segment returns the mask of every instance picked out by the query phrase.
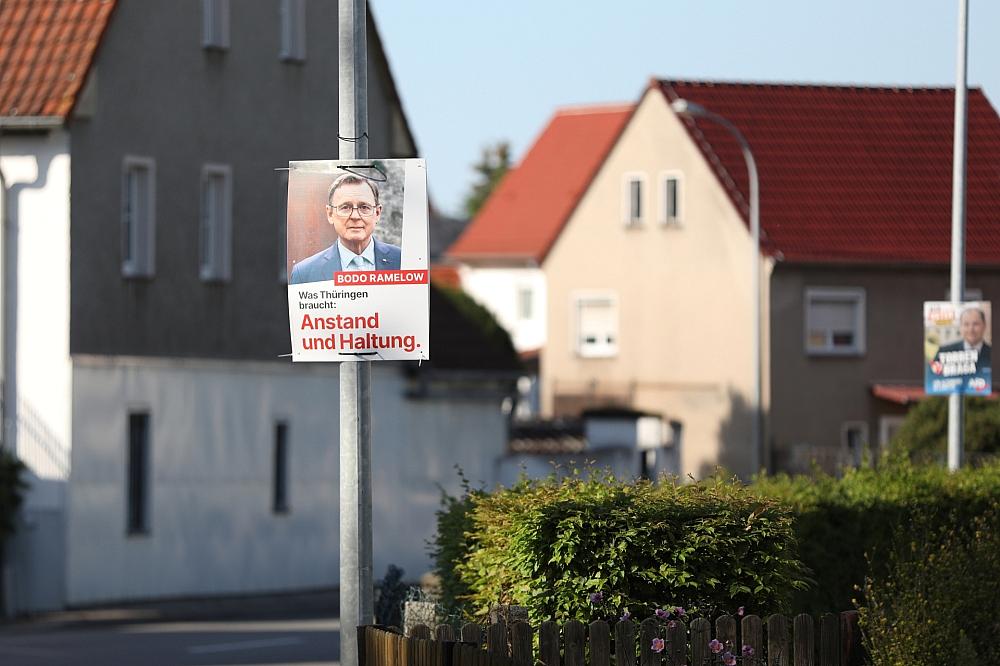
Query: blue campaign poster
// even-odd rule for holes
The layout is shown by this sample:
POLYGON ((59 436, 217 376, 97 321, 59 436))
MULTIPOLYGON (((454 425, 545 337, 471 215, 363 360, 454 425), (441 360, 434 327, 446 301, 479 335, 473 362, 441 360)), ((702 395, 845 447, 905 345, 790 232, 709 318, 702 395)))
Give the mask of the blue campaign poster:
POLYGON ((991 346, 991 303, 984 301, 977 301, 957 303, 934 301, 924 303, 924 366, 925 392, 930 395, 966 394, 973 395, 989 395, 992 391, 991 346))

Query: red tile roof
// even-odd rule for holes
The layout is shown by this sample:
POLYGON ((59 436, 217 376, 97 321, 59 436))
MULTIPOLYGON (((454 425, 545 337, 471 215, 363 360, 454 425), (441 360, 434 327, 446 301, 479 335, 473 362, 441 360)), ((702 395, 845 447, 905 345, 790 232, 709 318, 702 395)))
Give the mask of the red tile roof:
POLYGON ((115 5, 114 0, 1 0, 0 5, 0 116, 53 116, 66 118, 73 107, 84 82, 110 15, 115 5))
MULTIPOLYGON (((660 81, 655 83, 669 101, 679 97, 697 103, 729 120, 743 132, 752 149, 760 177, 760 213, 764 250, 787 260, 811 262, 885 262, 946 263, 950 262, 954 102, 953 89, 928 89, 660 81)), ((967 222, 967 262, 1000 265, 1000 120, 981 89, 968 90, 967 222)), ((747 171, 739 147, 726 130, 708 120, 685 121, 689 132, 745 217, 748 197, 747 171)))
POLYGON ((464 232, 448 250, 449 257, 465 260, 490 259, 542 262, 631 115, 634 105, 618 105, 564 109, 557 112, 518 166, 508 173, 464 232))

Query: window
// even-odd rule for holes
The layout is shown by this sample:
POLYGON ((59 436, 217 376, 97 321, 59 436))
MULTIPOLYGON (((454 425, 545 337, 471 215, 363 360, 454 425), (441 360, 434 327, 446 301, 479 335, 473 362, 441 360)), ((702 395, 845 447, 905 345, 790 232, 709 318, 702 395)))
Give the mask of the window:
POLYGON ((122 275, 126 277, 152 277, 155 270, 155 162, 150 158, 128 156, 123 160, 122 181, 122 231, 121 235, 122 249, 122 275))
POLYGON ((617 355, 618 341, 618 315, 616 298, 609 295, 588 295, 576 297, 575 316, 577 333, 576 348, 580 356, 591 358, 611 357, 617 355))
POLYGON ((285 513, 289 512, 288 493, 288 424, 282 420, 275 423, 274 436, 273 463, 272 510, 275 513, 285 513))
POLYGON ((306 55, 305 32, 305 0, 281 0, 281 49, 280 56, 283 61, 304 61, 306 55))
POLYGON ((531 287, 519 287, 517 294, 517 307, 518 315, 521 320, 531 319, 533 315, 533 293, 531 287))
POLYGON ((206 281, 224 281, 230 279, 231 269, 231 236, 232 218, 231 171, 229 167, 224 165, 206 165, 202 172, 200 239, 200 278, 206 281))
POLYGON ((149 478, 150 416, 147 412, 131 412, 128 416, 127 482, 126 497, 127 534, 149 534, 149 493, 148 482, 149 478))
POLYGON ((203 12, 203 47, 211 49, 228 49, 230 45, 229 24, 229 0, 202 0, 203 12))
POLYGON ((278 240, 277 244, 278 252, 278 279, 281 284, 288 284, 287 245, 287 211, 288 189, 288 170, 277 171, 279 179, 279 199, 278 222, 278 240))
POLYGON ((806 337, 805 344, 807 353, 817 355, 862 355, 865 351, 865 291, 859 288, 807 288, 805 294, 805 321, 806 337))
POLYGON ((846 458, 845 462, 854 467, 860 467, 863 461, 864 450, 868 444, 868 423, 861 421, 850 421, 842 424, 841 431, 841 438, 846 458))
POLYGON ((626 174, 624 181, 623 196, 623 205, 622 209, 623 221, 626 226, 637 226, 642 224, 644 212, 644 197, 645 183, 646 177, 642 174, 626 174))
POLYGON ((681 211, 680 204, 680 175, 675 173, 666 173, 661 177, 660 194, 660 208, 659 219, 662 224, 679 224, 681 211))

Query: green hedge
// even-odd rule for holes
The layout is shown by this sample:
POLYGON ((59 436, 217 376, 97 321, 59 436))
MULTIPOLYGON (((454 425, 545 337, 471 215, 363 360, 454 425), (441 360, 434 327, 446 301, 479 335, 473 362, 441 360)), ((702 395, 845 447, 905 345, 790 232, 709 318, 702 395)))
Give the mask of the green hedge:
POLYGON ((513 603, 527 607, 532 620, 616 619, 627 611, 637 618, 651 615, 656 609, 685 608, 689 614, 708 615, 745 607, 760 615, 788 610, 792 593, 806 583, 797 555, 791 515, 779 502, 750 492, 738 482, 713 479, 696 484, 648 483, 625 484, 608 477, 585 479, 575 477, 563 480, 526 481, 493 493, 470 493, 460 499, 449 499, 441 513, 434 549, 446 597, 458 597, 474 615, 483 615, 496 603, 513 603))
POLYGON ((0 449, 0 545, 2 545, 6 538, 13 532, 15 523, 15 516, 23 498, 22 494, 26 486, 22 478, 24 467, 20 461, 5 450, 0 449))
POLYGON ((938 466, 918 466, 905 462, 886 463, 878 468, 848 469, 840 479, 824 475, 790 477, 782 475, 757 479, 752 487, 754 492, 783 502, 793 511, 801 558, 816 582, 809 589, 797 591, 792 605, 796 612, 818 613, 850 609, 863 601, 861 591, 866 575, 882 576, 893 547, 893 535, 900 532, 908 536, 917 522, 932 530, 952 524, 969 525, 1000 498, 1000 463, 990 463, 978 468, 967 468, 953 474, 938 466))

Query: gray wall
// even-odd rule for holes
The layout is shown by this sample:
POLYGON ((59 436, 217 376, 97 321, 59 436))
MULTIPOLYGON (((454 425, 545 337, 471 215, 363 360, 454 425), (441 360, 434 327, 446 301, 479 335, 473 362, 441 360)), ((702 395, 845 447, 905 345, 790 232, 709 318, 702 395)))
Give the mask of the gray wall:
MULTIPOLYGON (((787 468, 795 443, 839 451, 842 424, 847 421, 867 421, 871 445, 877 444, 879 416, 904 413, 903 407, 872 397, 873 382, 901 382, 922 384, 923 332, 923 301, 928 300, 947 300, 949 276, 947 267, 826 267, 778 264, 773 274, 771 292, 771 414, 769 436, 777 468, 787 468), (806 287, 863 287, 866 295, 866 352, 860 356, 812 356, 805 354, 804 331, 804 292, 806 287)), ((1000 269, 969 269, 965 286, 982 290, 984 300, 1000 299, 1000 269)))
MULTIPOLYGON (((285 286, 279 281, 279 246, 284 216, 280 174, 273 170, 293 159, 329 159, 337 156, 337 3, 313 0, 307 3, 307 58, 303 64, 280 61, 279 0, 240 0, 232 4, 230 49, 221 53, 201 47, 201 3, 197 0, 148 0, 118 3, 96 58, 94 112, 71 120, 71 353, 271 359, 289 350, 285 286), (121 167, 125 154, 156 158, 156 276, 147 280, 123 279, 120 269, 121 167), (233 177, 232 281, 222 284, 204 283, 198 277, 200 172, 204 162, 231 164, 233 177)), ((386 64, 369 25, 369 153, 374 157, 410 156, 416 152, 396 103, 386 64)))

